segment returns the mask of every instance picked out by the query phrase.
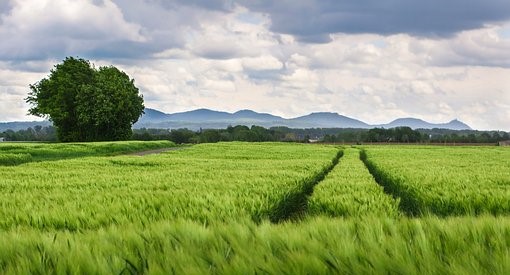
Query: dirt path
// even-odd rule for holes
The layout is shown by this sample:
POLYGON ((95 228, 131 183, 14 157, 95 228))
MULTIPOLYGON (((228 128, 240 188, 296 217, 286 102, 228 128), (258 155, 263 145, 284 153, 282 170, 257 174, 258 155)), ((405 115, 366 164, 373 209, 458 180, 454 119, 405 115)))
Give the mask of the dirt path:
POLYGON ((126 154, 128 155, 139 156, 143 156, 153 154, 158 154, 164 152, 170 151, 181 150, 189 147, 172 147, 170 148, 163 148, 151 150, 142 151, 126 154))

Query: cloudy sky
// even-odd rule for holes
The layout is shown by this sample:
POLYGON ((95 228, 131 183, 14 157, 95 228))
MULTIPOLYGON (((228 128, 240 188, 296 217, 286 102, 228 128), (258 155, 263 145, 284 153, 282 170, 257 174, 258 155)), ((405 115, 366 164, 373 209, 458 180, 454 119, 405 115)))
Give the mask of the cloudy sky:
POLYGON ((128 73, 143 94, 146 107, 155 108, 168 113, 204 108, 234 112, 244 108, 286 117, 293 117, 319 111, 336 112, 371 123, 384 123, 400 117, 416 117, 432 122, 446 122, 457 118, 478 129, 497 129, 510 131, 510 1, 502 0, 251 0, 0 0, 0 121, 31 120, 35 118, 26 115, 28 107, 24 100, 29 90, 28 86, 47 76, 51 68, 69 55, 88 59, 98 66, 112 64, 128 73))

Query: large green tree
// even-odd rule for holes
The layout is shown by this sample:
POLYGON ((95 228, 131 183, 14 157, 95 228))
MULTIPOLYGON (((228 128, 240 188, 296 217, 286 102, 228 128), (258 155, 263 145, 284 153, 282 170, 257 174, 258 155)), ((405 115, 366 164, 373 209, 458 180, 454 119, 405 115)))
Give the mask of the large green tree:
POLYGON ((38 116, 50 119, 56 128, 59 140, 64 142, 79 141, 125 140, 131 137, 132 133, 131 127, 142 114, 144 109, 143 98, 134 84, 134 80, 130 79, 128 75, 112 66, 96 68, 91 65, 89 61, 68 56, 61 64, 57 64, 51 71, 49 76, 30 86, 31 91, 26 99, 31 106, 29 113, 38 116))

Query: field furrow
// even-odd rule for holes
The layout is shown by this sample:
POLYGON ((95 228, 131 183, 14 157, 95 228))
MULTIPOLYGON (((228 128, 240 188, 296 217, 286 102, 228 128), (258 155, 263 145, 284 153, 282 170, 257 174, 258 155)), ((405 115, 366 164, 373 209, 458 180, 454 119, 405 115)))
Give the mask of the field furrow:
POLYGON ((0 228, 8 228, 18 226, 27 226, 42 229, 56 229, 75 230, 97 228, 117 224, 149 224, 154 221, 184 218, 202 222, 248 219, 259 221, 266 219, 277 221, 283 219, 299 206, 291 204, 300 202, 289 199, 300 195, 330 168, 339 150, 333 147, 296 144, 268 144, 240 143, 222 144, 200 144, 188 149, 141 157, 135 156, 96 157, 33 163, 12 167, 0 167, 2 178, 0 182, 0 228))
POLYGON ((436 214, 441 216, 456 215, 478 215, 486 213, 497 215, 510 215, 510 152, 507 148, 489 147, 480 148, 444 147, 367 147, 363 153, 363 158, 367 166, 378 182, 389 192, 401 198, 401 208, 410 215, 436 214))
POLYGON ((308 208, 308 201, 310 196, 313 192, 315 186, 323 181, 336 166, 343 155, 343 150, 340 150, 330 164, 321 171, 315 174, 314 177, 309 178, 302 183, 300 188, 291 193, 289 193, 271 210, 270 220, 277 223, 289 220, 295 220, 306 217, 307 213, 306 212, 308 208))
POLYGON ((348 148, 344 150, 344 154, 339 163, 327 176, 322 182, 316 186, 308 204, 308 213, 312 215, 341 216, 347 217, 370 216, 397 217, 400 215, 398 207, 398 202, 391 197, 384 193, 383 188, 379 186, 360 159, 360 153, 359 149, 353 148, 348 148))

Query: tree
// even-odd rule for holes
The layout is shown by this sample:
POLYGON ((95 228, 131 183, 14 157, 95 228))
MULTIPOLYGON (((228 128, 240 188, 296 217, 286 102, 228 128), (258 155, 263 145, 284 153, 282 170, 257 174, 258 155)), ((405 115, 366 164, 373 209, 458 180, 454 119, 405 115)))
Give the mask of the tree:
POLYGON ((172 129, 170 133, 170 140, 174 142, 179 144, 186 143, 190 143, 192 142, 191 139, 196 136, 195 132, 192 131, 187 129, 172 129))
POLYGON ((49 76, 30 86, 31 91, 25 100, 31 105, 30 114, 42 117, 49 118, 57 129, 57 134, 60 141, 89 141, 122 140, 129 139, 132 135, 131 127, 144 111, 143 98, 128 75, 112 66, 95 69, 87 60, 68 57, 61 64, 57 64, 51 71, 49 76))

